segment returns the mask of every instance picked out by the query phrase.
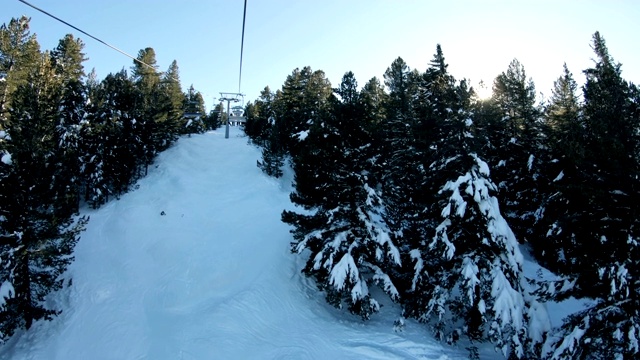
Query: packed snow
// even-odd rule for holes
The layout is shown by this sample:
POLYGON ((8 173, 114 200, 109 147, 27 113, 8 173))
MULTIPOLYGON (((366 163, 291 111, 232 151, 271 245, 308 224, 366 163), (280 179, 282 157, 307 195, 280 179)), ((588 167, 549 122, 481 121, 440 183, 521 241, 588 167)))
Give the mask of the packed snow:
POLYGON ((12 165, 12 158, 11 154, 7 153, 3 153, 1 157, 0 156, 0 161, 5 164, 8 165, 12 165))
POLYGON ((266 176, 255 166, 261 150, 250 145, 240 129, 232 127, 230 139, 225 139, 223 130, 183 138, 159 156, 147 177, 139 181, 135 190, 97 210, 83 210, 91 219, 75 250, 75 259, 66 276, 73 284, 51 297, 50 302, 64 312, 52 321, 37 322, 29 331, 19 333, 0 349, 0 359, 285 359, 466 359, 467 353, 463 347, 453 348, 434 340, 426 326, 410 320, 403 320, 402 331, 394 332, 394 323, 398 318, 398 306, 386 302, 381 312, 368 322, 328 305, 313 283, 300 273, 304 261, 301 255, 291 254, 289 227, 280 221, 281 210, 294 208, 288 199, 292 176, 290 172, 278 180, 266 176))

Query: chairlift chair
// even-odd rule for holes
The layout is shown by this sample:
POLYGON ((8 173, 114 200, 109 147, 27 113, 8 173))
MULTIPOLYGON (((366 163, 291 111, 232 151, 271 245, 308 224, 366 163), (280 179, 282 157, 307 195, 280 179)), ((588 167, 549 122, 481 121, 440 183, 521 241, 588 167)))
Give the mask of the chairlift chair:
POLYGON ((188 119, 195 119, 202 116, 202 114, 201 113, 193 112, 186 112, 183 114, 183 118, 188 119))

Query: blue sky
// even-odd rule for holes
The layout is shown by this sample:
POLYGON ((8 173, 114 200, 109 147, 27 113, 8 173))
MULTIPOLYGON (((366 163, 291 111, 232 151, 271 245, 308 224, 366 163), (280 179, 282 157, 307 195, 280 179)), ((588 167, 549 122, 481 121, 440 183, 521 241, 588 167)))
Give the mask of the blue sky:
MULTIPOLYGON (((380 78, 394 59, 400 56, 413 68, 423 71, 435 52, 436 44, 441 43, 451 73, 457 78, 468 78, 474 84, 481 80, 490 85, 495 77, 506 69, 513 58, 517 58, 535 83, 537 91, 548 97, 565 61, 579 83, 583 81, 582 70, 592 65, 591 36, 596 30, 602 33, 615 60, 622 63, 623 75, 627 80, 640 84, 640 48, 636 39, 640 31, 640 4, 635 0, 536 0, 433 1, 429 0, 248 0, 241 91, 252 101, 266 85, 277 90, 294 68, 308 66, 315 70, 323 70, 333 85, 337 86, 346 71, 352 70, 361 86, 373 76, 380 78)), ((27 0, 33 4, 134 56, 145 47, 155 48, 159 70, 165 71, 174 59, 178 62, 183 90, 192 84, 203 93, 209 110, 218 92, 237 92, 242 22, 243 0, 187 0, 179 1, 157 0, 65 1, 27 0)), ((15 0, 3 0, 1 23, 6 23, 13 17, 24 15, 31 17, 31 30, 36 33, 42 49, 52 49, 65 34, 70 33, 85 40, 86 69, 96 68, 100 79, 123 68, 130 69, 133 60, 15 0)))

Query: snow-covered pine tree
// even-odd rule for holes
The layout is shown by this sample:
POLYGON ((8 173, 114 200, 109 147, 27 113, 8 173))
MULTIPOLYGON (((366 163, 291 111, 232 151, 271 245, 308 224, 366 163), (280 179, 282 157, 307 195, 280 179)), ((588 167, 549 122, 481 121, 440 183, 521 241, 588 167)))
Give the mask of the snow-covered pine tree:
POLYGON ((69 194, 65 199, 61 199, 66 205, 62 207, 67 209, 69 214, 77 212, 79 208, 79 204, 81 196, 80 161, 81 156, 80 149, 82 129, 85 119, 85 115, 84 106, 86 101, 84 87, 79 80, 71 79, 62 83, 62 96, 59 109, 60 113, 55 130, 56 136, 59 140, 57 144, 59 148, 59 152, 61 166, 59 168, 60 172, 56 176, 56 183, 62 186, 69 186, 69 189, 63 190, 69 194))
POLYGON ((87 108, 87 120, 83 127, 82 150, 83 148, 82 175, 85 185, 85 198, 91 205, 96 207, 107 201, 111 195, 118 196, 128 191, 130 185, 142 175, 142 171, 146 168, 148 148, 153 146, 143 134, 148 129, 139 120, 140 112, 137 106, 139 93, 127 76, 126 71, 123 70, 115 74, 109 74, 94 90, 90 91, 90 99, 91 103, 87 108))
POLYGON ((490 179, 488 165, 471 152, 443 160, 434 166, 433 171, 447 171, 457 168, 460 175, 444 183, 439 191, 437 205, 441 212, 441 221, 436 228, 433 238, 425 240, 423 248, 413 249, 411 253, 415 261, 414 290, 426 305, 419 316, 421 320, 433 323, 437 335, 442 338, 457 333, 465 333, 472 341, 488 339, 500 349, 504 356, 522 358, 531 350, 527 348, 527 304, 525 300, 522 271, 522 258, 515 236, 501 214, 497 199, 493 194, 496 188, 490 179))
POLYGON ((81 179, 81 191, 82 201, 89 203, 92 207, 97 208, 108 198, 109 188, 104 173, 104 148, 99 146, 102 140, 104 125, 98 121, 98 106, 94 103, 98 100, 97 96, 92 95, 90 90, 89 98, 89 102, 87 106, 87 122, 81 127, 80 160, 80 167, 79 175, 81 179))
POLYGON ((426 216, 433 225, 429 230, 431 235, 411 245, 410 254, 414 268, 410 291, 403 300, 407 314, 432 325, 438 338, 453 341, 464 334, 474 341, 491 340, 505 357, 525 358, 533 353, 527 334, 529 297, 526 295, 522 273, 522 257, 515 236, 501 213, 495 193, 497 189, 491 180, 488 165, 474 152, 478 147, 471 114, 473 92, 463 80, 458 84, 448 71, 439 45, 434 59, 423 78, 423 113, 433 124, 432 129, 427 182, 432 204, 426 211, 426 216))
POLYGON ((593 49, 596 55, 594 67, 586 70, 586 82, 583 88, 584 98, 583 115, 586 130, 584 164, 579 172, 579 184, 558 183, 558 192, 565 200, 553 203, 557 217, 549 226, 546 238, 554 244, 562 244, 562 255, 566 266, 558 266, 557 270, 563 279, 543 285, 539 291, 541 295, 557 301, 570 297, 592 299, 592 305, 568 317, 559 331, 547 342, 544 355, 553 359, 627 359, 638 358, 640 351, 638 336, 640 332, 640 289, 638 282, 640 277, 639 228, 640 193, 638 178, 640 171, 638 134, 640 130, 640 120, 637 88, 622 79, 620 66, 609 54, 603 38, 596 32, 593 37, 593 49), (572 190, 579 185, 579 191, 572 190))
POLYGON ((399 265, 400 261, 398 250, 389 237, 389 231, 382 218, 384 206, 369 177, 372 158, 370 138, 363 116, 357 109, 359 105, 343 97, 343 103, 337 104, 335 100, 334 110, 319 115, 315 120, 294 162, 295 178, 295 191, 291 196, 292 201, 306 210, 302 214, 287 210, 282 215, 283 221, 293 226, 294 240, 291 251, 310 255, 302 272, 315 280, 320 290, 324 291, 328 302, 339 308, 346 305, 351 312, 367 319, 379 309, 380 305, 368 288, 377 283, 394 301, 398 299, 399 294, 388 272, 389 268, 399 265))

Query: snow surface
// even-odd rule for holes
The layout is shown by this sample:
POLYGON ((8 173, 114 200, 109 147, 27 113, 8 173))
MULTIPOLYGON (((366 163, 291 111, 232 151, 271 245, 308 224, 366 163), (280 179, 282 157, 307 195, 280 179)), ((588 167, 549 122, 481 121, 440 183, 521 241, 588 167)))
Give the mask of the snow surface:
POLYGON ((0 156, 0 161, 5 164, 8 165, 12 165, 12 158, 11 154, 7 153, 3 153, 1 157, 0 156))
MULTIPOLYGON (((467 359, 465 346, 450 347, 433 339, 428 328, 411 320, 399 319, 397 305, 385 303, 381 312, 368 322, 327 305, 313 283, 300 273, 304 260, 303 255, 290 254, 290 228, 280 221, 281 210, 294 208, 288 199, 292 176, 289 171, 281 180, 266 177, 255 165, 261 151, 249 144, 239 128, 232 128, 230 139, 224 139, 224 130, 180 139, 176 145, 160 155, 148 176, 138 182, 138 189, 96 210, 83 210, 91 219, 76 248, 74 261, 67 274, 74 284, 51 297, 50 302, 64 312, 51 322, 39 321, 27 332, 19 333, 0 349, 0 359, 304 359, 467 359), (394 332, 394 320, 403 324, 401 332, 394 332)), ((480 354, 485 358, 495 358, 498 354, 484 347, 480 354)))
POLYGON ((298 133, 294 135, 301 141, 305 140, 308 136, 309 134, 309 130, 304 130, 306 131, 301 131, 298 133))
POLYGON ((0 286, 0 306, 4 306, 5 304, 6 299, 13 295, 15 292, 12 282, 6 281, 1 285, 0 286))

